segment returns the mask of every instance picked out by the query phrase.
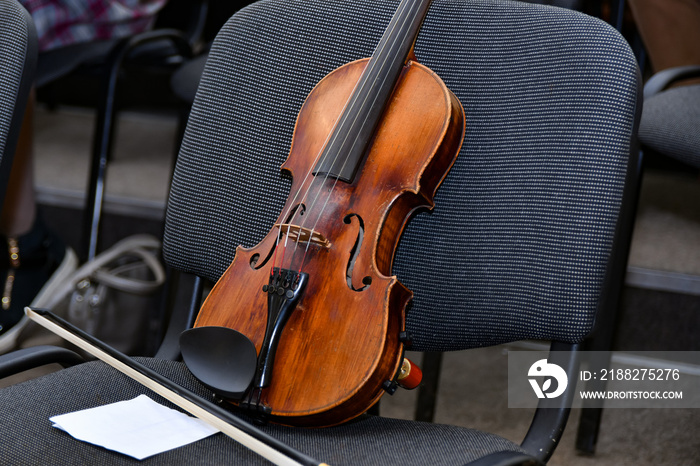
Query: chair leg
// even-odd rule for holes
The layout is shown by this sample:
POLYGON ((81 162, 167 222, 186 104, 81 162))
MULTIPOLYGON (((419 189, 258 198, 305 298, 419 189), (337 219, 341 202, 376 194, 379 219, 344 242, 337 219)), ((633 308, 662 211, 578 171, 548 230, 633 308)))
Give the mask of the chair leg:
POLYGON ((84 239, 86 247, 85 255, 88 261, 94 259, 97 251, 98 236, 104 199, 107 164, 110 158, 114 123, 114 94, 103 96, 103 101, 98 110, 97 120, 95 130, 89 184, 86 201, 84 227, 84 239))
POLYGON ((127 41, 122 41, 115 46, 108 58, 108 65, 102 86, 97 109, 97 116, 94 130, 90 176, 86 202, 84 224, 84 243, 86 247, 85 255, 87 260, 93 260, 97 251, 98 238, 105 192, 106 171, 108 162, 111 156, 114 127, 116 95, 118 78, 127 45, 127 41))
POLYGON ((582 409, 577 432, 575 448, 581 454, 590 456, 594 454, 598 438, 603 410, 602 408, 584 408, 582 409))
POLYGON ((186 58, 191 57, 191 50, 188 44, 181 35, 170 30, 151 31, 124 39, 116 44, 112 49, 107 59, 107 68, 99 104, 93 144, 93 155, 84 222, 84 234, 87 246, 86 256, 88 261, 95 257, 97 249, 99 229, 104 199, 107 164, 111 155, 112 141, 116 111, 116 94, 119 75, 123 64, 129 53, 135 48, 149 42, 167 40, 177 49, 179 54, 186 58))
MULTIPOLYGON (((584 401, 581 411, 578 428, 576 436, 576 449, 580 454, 587 455, 594 455, 597 443, 603 412, 603 400, 590 400, 588 399, 584 401)), ((591 367, 609 367, 611 356, 611 351, 599 351, 596 355, 596 360, 590 360, 591 367)), ((599 380, 591 380, 586 383, 586 391, 604 391, 606 387, 606 382, 599 380)))
POLYGON ((439 352, 426 352, 423 356, 422 365, 423 379, 418 392, 418 398, 415 411, 415 420, 426 422, 433 422, 435 412, 436 400, 439 387, 439 380, 441 369, 443 353, 439 352))
MULTIPOLYGON (((586 343, 587 354, 584 355, 584 361, 588 361, 589 367, 600 368, 610 367, 612 352, 617 325, 618 309, 614 307, 605 313, 601 313, 598 332, 590 339, 586 343)), ((576 450, 582 455, 594 455, 603 412, 603 400, 595 400, 587 399, 583 401, 576 439, 576 450)), ((605 380, 596 379, 586 382, 586 390, 600 392, 606 389, 607 384, 605 380)))

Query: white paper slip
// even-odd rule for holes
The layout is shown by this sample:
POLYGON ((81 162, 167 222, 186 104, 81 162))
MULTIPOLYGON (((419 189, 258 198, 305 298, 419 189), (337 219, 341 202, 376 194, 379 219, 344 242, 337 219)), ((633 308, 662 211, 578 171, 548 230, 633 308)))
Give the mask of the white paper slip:
POLYGON ((77 439, 128 455, 140 460, 156 454, 182 446, 210 436, 219 431, 203 421, 158 404, 145 395, 141 395, 134 399, 52 417, 53 426, 65 431, 77 439))

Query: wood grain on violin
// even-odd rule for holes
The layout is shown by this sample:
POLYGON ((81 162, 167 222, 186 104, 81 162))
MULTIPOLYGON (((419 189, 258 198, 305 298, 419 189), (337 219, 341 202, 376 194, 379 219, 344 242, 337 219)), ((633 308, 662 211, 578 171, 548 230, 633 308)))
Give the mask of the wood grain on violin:
POLYGON ((404 330, 405 310, 412 294, 390 273, 396 246, 410 216, 418 208, 432 208, 434 193, 454 162, 464 137, 464 114, 460 103, 433 71, 407 58, 430 1, 404 0, 372 58, 355 61, 338 68, 321 80, 308 96, 298 116, 289 155, 282 168, 294 177, 290 195, 272 231, 254 248, 237 247, 234 261, 211 291, 200 312, 195 327, 224 326, 246 335, 259 353, 256 374, 247 393, 235 402, 283 424, 315 426, 338 424, 363 413, 382 396, 384 383, 395 379, 403 359, 403 345, 398 336, 404 330), (366 90, 371 86, 386 85, 385 75, 393 73, 384 55, 400 53, 401 57, 391 57, 399 65, 387 90, 366 90))

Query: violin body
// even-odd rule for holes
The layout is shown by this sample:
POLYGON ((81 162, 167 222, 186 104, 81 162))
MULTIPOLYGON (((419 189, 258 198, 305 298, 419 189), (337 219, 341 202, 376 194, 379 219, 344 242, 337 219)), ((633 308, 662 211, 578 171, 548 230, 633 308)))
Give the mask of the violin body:
POLYGON ((413 295, 390 273, 396 247, 409 217, 419 208, 432 208, 434 193, 452 165, 460 149, 465 130, 463 107, 435 73, 410 59, 403 68, 353 181, 348 183, 313 172, 318 159, 370 59, 363 59, 345 65, 328 74, 309 94, 298 116, 289 155, 282 167, 293 177, 291 193, 307 193, 302 197, 290 195, 275 226, 255 248, 238 247, 233 262, 213 288, 202 307, 194 327, 225 326, 246 335, 260 353, 268 326, 271 278, 277 269, 302 270, 309 276, 304 289, 286 319, 279 337, 270 380, 259 394, 258 402, 265 406, 271 420, 288 425, 319 426, 338 424, 363 413, 383 395, 383 382, 394 380, 403 358, 403 345, 398 336, 404 329, 406 307, 413 295), (299 226, 305 217, 314 228, 299 226))

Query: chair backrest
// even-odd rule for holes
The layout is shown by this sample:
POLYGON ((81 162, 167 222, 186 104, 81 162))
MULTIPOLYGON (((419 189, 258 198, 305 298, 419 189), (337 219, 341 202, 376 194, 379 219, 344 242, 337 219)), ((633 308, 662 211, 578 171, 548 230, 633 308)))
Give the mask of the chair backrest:
POLYGON ((172 28, 183 31, 183 35, 190 45, 194 47, 201 40, 206 21, 209 8, 209 0, 169 0, 158 14, 154 25, 154 29, 163 28, 172 28))
MULTIPOLYGON (((617 228, 639 100, 638 68, 630 49, 616 31, 603 22, 572 11, 517 2, 486 0, 434 1, 415 44, 418 60, 436 72, 463 103, 466 115, 466 137, 459 157, 437 194, 434 212, 418 214, 408 225, 397 251, 393 271, 415 295, 405 323, 417 350, 461 349, 529 338, 579 342, 591 331, 600 302, 617 228)), ((268 0, 255 3, 239 12, 224 26, 213 45, 195 101, 176 168, 167 212, 164 253, 170 265, 215 281, 232 261, 236 245, 253 246, 270 230, 288 194, 290 183, 278 171, 287 156, 297 113, 313 86, 335 67, 371 55, 399 0, 325 0, 291 1, 268 0)))
POLYGON ((27 101, 33 80, 37 53, 36 34, 33 23, 29 14, 16 0, 0 1, 0 206, 4 199, 7 183, 27 101))
MULTIPOLYGON (((643 145, 659 153, 676 159, 696 168, 700 168, 700 85, 696 84, 668 89, 645 99, 643 114, 640 122, 639 137, 643 145)), ((695 67, 696 75, 700 76, 700 67, 695 67)))

